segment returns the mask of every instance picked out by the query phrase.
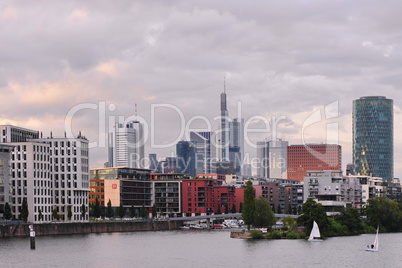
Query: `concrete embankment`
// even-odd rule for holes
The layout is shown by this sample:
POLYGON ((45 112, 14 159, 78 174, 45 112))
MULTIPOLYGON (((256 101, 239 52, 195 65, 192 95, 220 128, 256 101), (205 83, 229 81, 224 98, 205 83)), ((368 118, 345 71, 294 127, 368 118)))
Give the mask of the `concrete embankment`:
MULTIPOLYGON (((128 221, 126 222, 98 222, 76 223, 53 223, 33 224, 36 236, 55 235, 84 234, 95 233, 125 232, 146 231, 173 230, 180 228, 182 222, 178 221, 155 221, 133 222, 128 221)), ((22 237, 30 235, 29 224, 23 223, 24 224, 0 225, 0 237, 22 237)))

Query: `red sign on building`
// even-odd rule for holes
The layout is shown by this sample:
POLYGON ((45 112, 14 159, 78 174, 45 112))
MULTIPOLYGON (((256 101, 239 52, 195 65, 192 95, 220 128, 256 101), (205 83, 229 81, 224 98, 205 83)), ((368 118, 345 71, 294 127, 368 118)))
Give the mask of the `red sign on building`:
POLYGON ((112 184, 112 189, 117 189, 117 184, 112 184))

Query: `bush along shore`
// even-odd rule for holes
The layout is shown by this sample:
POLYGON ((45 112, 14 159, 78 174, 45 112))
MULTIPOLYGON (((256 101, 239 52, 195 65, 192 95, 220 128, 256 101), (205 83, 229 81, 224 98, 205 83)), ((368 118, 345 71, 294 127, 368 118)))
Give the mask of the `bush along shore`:
MULTIPOLYGON (((231 237, 257 239, 307 239, 310 233, 315 220, 320 228, 321 238, 340 236, 346 236, 357 235, 367 233, 375 233, 378 225, 380 232, 397 232, 402 230, 402 204, 386 198, 377 198, 368 200, 368 205, 360 209, 354 208, 345 208, 335 215, 330 217, 325 212, 323 207, 312 199, 308 199, 303 205, 299 216, 296 220, 290 217, 286 217, 282 219, 283 227, 279 228, 271 228, 267 226, 252 224, 256 228, 248 231, 238 232, 238 234, 232 234, 231 237), (262 227, 267 228, 267 232, 262 232, 262 227)), ((255 223, 259 222, 254 219, 255 223)))

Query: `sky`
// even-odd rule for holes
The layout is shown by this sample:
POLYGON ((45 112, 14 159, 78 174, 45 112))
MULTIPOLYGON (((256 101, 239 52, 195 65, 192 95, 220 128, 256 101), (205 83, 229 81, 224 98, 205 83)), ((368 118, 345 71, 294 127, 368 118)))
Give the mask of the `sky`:
POLYGON ((394 100, 394 145, 395 177, 402 177, 402 137, 397 134, 401 132, 402 70, 402 20, 400 16, 402 2, 398 0, 332 1, 311 0, 191 1, 45 1, 1 1, 0 6, 0 124, 9 124, 41 131, 44 136, 63 136, 65 132, 77 136, 80 130, 90 141, 90 168, 101 167, 107 160, 107 132, 113 128, 114 122, 137 119, 146 124, 147 142, 144 153, 156 153, 160 157, 175 155, 175 142, 188 139, 186 133, 196 130, 217 130, 220 111, 220 93, 226 88, 230 118, 241 117, 245 119, 247 131, 246 153, 255 156, 255 142, 266 139, 279 138, 287 140, 289 144, 338 142, 342 147, 342 166, 352 162, 352 101, 363 96, 380 95, 394 100))

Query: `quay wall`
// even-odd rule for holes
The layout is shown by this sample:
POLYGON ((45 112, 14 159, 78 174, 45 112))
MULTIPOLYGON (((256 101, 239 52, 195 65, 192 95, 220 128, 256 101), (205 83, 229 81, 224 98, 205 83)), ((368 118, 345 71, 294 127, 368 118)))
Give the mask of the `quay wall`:
MULTIPOLYGON (((182 221, 154 221, 132 222, 128 221, 126 222, 105 222, 61 223, 53 223, 33 224, 35 236, 56 235, 86 234, 93 233, 129 232, 142 231, 176 230, 182 225, 182 221)), ((0 225, 0 237, 24 237, 30 235, 29 224, 25 223, 20 224, 8 224, 0 225)))

